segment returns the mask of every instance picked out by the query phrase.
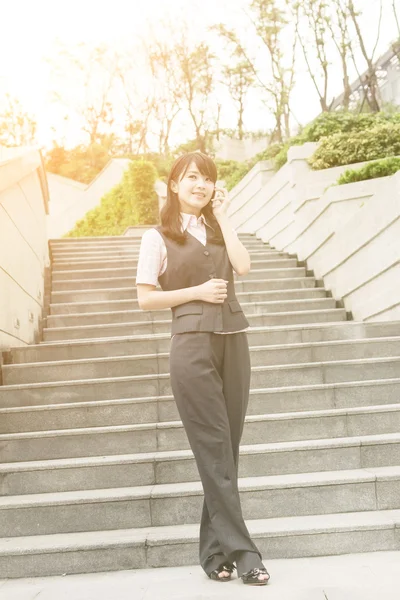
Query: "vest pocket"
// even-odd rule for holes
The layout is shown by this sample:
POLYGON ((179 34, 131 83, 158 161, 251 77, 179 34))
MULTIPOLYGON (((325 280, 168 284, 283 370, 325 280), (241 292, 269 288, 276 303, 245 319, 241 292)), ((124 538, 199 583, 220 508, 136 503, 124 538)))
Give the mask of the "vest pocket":
POLYGON ((228 302, 231 312, 243 312, 241 307, 238 301, 237 300, 233 300, 228 302))
POLYGON ((174 314, 175 317, 179 317, 184 315, 197 314, 202 314, 203 312, 203 306, 199 304, 192 304, 188 303, 190 304, 185 304, 179 305, 175 307, 174 314))

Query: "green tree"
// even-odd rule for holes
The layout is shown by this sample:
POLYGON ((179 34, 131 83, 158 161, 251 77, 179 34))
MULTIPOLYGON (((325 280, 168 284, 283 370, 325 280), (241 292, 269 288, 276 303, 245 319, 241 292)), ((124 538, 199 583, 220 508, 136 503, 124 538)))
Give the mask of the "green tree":
POLYGON ((235 56, 241 57, 248 66, 253 75, 258 88, 263 94, 267 105, 271 107, 275 122, 274 130, 271 137, 273 141, 281 142, 290 136, 290 118, 291 110, 290 103, 291 95, 294 85, 296 48, 297 44, 296 28, 299 16, 298 6, 291 4, 289 0, 253 0, 250 5, 249 17, 259 40, 267 52, 268 62, 264 61, 262 67, 268 66, 269 73, 268 77, 262 75, 258 60, 252 57, 249 50, 236 31, 231 30, 223 24, 218 24, 212 28, 223 38, 233 46, 235 56))
POLYGON ((50 172, 57 174, 85 183, 90 183, 94 178, 105 166, 112 157, 118 154, 119 146, 119 140, 112 135, 98 135, 98 141, 87 145, 82 144, 68 150, 54 142, 53 148, 46 153, 46 169, 50 172))
POLYGON ((238 113, 237 130, 238 138, 242 141, 244 134, 244 123, 243 119, 244 113, 246 96, 250 88, 253 86, 255 78, 251 66, 248 62, 242 59, 238 61, 235 65, 226 65, 223 69, 223 76, 232 98, 236 104, 238 113))
POLYGON ((327 34, 328 26, 328 22, 330 18, 329 5, 325 0, 302 0, 302 2, 295 2, 307 24, 307 26, 304 32, 298 25, 297 30, 297 35, 301 45, 308 72, 318 95, 322 111, 327 113, 330 109, 330 105, 328 101, 329 63, 328 58, 328 38, 327 34), (312 34, 310 39, 307 34, 312 34))
POLYGON ((204 42, 199 43, 193 46, 189 43, 188 38, 186 33, 182 33, 179 40, 175 44, 173 48, 173 53, 179 66, 180 79, 182 84, 182 92, 183 102, 194 127, 197 149, 206 153, 207 139, 210 133, 210 124, 209 120, 210 110, 210 100, 214 87, 214 63, 215 57, 212 53, 209 46, 204 42))
POLYGON ((353 0, 346 0, 348 13, 353 23, 360 49, 367 65, 367 70, 362 82, 364 86, 364 98, 363 102, 366 100, 372 112, 377 112, 380 110, 379 91, 379 86, 374 59, 380 37, 382 21, 383 7, 383 1, 379 0, 379 12, 377 22, 377 30, 376 41, 370 54, 367 49, 366 38, 362 31, 359 20, 361 13, 355 6, 353 0))
POLYGON ((119 58, 114 51, 105 44, 94 46, 87 43, 80 43, 72 47, 61 45, 56 55, 51 61, 53 79, 57 82, 61 79, 65 81, 66 77, 70 77, 71 87, 71 92, 64 92, 63 95, 55 91, 53 97, 55 101, 65 106, 82 120, 82 129, 88 136, 88 140, 90 144, 98 143, 101 135, 112 133, 112 128, 114 121, 113 106, 111 100, 113 90, 117 75, 119 58))
POLYGON ((37 125, 35 118, 25 110, 19 100, 7 93, 4 100, 6 100, 4 109, 0 113, 0 144, 6 146, 12 147, 17 146, 32 145, 35 141, 37 125))
POLYGON ((168 156, 170 152, 170 145, 169 140, 173 124, 176 118, 182 109, 183 99, 183 83, 174 53, 174 49, 166 42, 155 38, 155 41, 146 48, 148 61, 153 80, 155 103, 155 115, 158 126, 159 153, 168 156))

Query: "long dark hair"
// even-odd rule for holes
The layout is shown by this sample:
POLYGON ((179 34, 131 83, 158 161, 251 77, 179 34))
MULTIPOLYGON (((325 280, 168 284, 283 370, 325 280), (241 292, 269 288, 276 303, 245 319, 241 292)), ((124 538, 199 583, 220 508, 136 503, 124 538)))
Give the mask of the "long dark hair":
MULTIPOLYGON (((182 218, 180 214, 180 207, 178 194, 171 189, 171 181, 178 182, 180 177, 184 176, 190 165, 194 162, 202 175, 209 177, 215 183, 217 180, 217 169, 215 163, 210 157, 203 153, 198 151, 186 153, 177 158, 173 164, 170 171, 167 183, 167 199, 160 212, 161 230, 166 236, 180 244, 184 244, 189 236, 186 232, 182 233, 182 218)), ((201 211, 207 222, 213 230, 213 234, 211 236, 213 243, 224 245, 223 236, 219 225, 212 211, 212 206, 210 201, 201 211)))

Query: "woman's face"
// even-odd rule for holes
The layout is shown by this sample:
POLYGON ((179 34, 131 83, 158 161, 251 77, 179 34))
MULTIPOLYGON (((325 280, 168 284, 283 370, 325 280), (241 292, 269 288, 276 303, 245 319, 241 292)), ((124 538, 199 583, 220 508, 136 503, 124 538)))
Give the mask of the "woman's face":
POLYGON ((203 208, 210 202, 214 191, 215 185, 213 181, 207 176, 201 174, 195 162, 192 162, 187 169, 183 176, 180 176, 178 182, 172 181, 171 186, 172 190, 177 193, 180 206, 180 211, 186 213, 195 215, 199 217, 203 208))

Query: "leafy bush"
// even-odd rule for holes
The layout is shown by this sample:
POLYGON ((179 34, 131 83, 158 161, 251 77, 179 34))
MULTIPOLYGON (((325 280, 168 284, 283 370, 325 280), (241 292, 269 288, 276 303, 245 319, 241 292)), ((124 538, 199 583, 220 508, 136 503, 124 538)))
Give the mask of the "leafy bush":
MULTIPOLYGON (((318 142, 326 138, 335 134, 341 133, 345 134, 346 140, 352 134, 369 130, 380 125, 391 124, 395 125, 400 124, 400 113, 367 113, 357 114, 339 111, 331 113, 323 113, 306 126, 298 135, 292 138, 282 146, 280 151, 275 158, 275 167, 279 170, 287 161, 287 154, 290 147, 296 145, 301 145, 307 142, 318 142)), ((346 163, 335 163, 334 165, 346 163)))
POLYGON ((166 157, 162 154, 155 152, 148 152, 143 154, 137 155, 127 155, 126 157, 133 161, 140 161, 144 160, 152 163, 156 169, 158 174, 158 178, 166 182, 168 177, 169 172, 173 162, 174 162, 174 156, 172 155, 166 157))
POLYGON ((336 133, 351 133, 369 130, 371 128, 381 124, 394 123, 400 123, 400 114, 378 113, 365 113, 357 114, 349 112, 337 111, 339 112, 327 113, 321 114, 304 128, 301 134, 305 141, 314 142, 320 141, 324 137, 330 136, 336 133))
POLYGON ((279 153, 282 150, 283 144, 279 143, 274 143, 269 146, 263 151, 258 153, 252 160, 254 160, 257 162, 263 160, 270 160, 275 158, 279 153))
POLYGON ((89 211, 84 218, 77 222, 74 228, 63 237, 75 237, 121 235, 127 227, 136 225, 153 224, 158 221, 158 199, 154 189, 154 185, 157 178, 157 172, 152 163, 142 160, 132 161, 124 174, 122 182, 116 186, 102 198, 99 206, 89 211))
POLYGON ((386 123, 382 123, 370 129, 354 133, 350 135, 348 132, 338 133, 325 138, 321 142, 315 153, 310 157, 309 162, 313 169, 319 170, 336 166, 356 163, 400 154, 400 122, 395 124, 386 123))
POLYGON ((280 150, 275 157, 274 161, 274 165, 276 170, 280 169, 287 162, 287 158, 288 152, 290 147, 296 145, 302 145, 309 140, 303 138, 301 134, 292 138, 287 142, 283 144, 280 150))
POLYGON ((215 159, 215 163, 217 167, 218 173, 218 179, 224 181, 227 189, 230 190, 237 185, 240 181, 247 173, 252 167, 248 161, 243 163, 233 160, 229 160, 215 159))
POLYGON ((367 180, 382 177, 393 175, 395 173, 400 169, 400 157, 391 157, 370 163, 359 169, 348 169, 340 176, 337 182, 338 185, 367 180))
POLYGON ((227 189, 230 190, 237 185, 252 168, 260 161, 274 159, 282 148, 282 144, 275 143, 271 145, 261 152, 260 152, 250 159, 244 162, 240 162, 232 160, 227 160, 217 159, 215 160, 218 170, 218 178, 225 181, 227 189))

